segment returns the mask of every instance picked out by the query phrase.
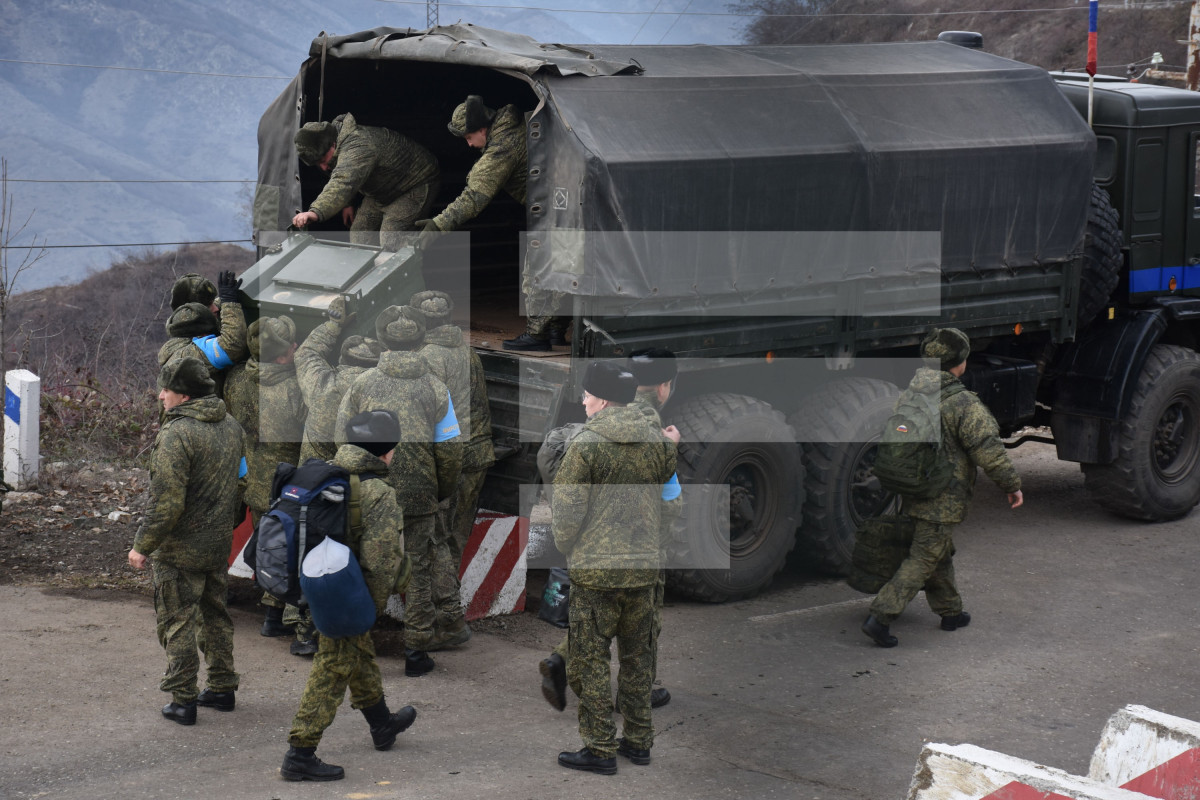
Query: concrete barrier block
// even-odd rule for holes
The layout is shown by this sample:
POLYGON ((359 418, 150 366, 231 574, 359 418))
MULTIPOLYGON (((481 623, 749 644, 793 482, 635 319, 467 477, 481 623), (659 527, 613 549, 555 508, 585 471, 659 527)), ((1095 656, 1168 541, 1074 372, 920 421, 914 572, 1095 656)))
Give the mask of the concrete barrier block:
POLYGON ((1192 800, 1200 796, 1200 723, 1163 713, 1138 705, 1130 705, 1120 710, 1109 719, 1090 763, 1089 777, 1105 784, 1127 788, 1163 800, 1192 800))
POLYGON ((972 745, 929 744, 922 750, 906 800, 1147 800, 1145 795, 1123 789, 1042 765, 991 751, 972 745))

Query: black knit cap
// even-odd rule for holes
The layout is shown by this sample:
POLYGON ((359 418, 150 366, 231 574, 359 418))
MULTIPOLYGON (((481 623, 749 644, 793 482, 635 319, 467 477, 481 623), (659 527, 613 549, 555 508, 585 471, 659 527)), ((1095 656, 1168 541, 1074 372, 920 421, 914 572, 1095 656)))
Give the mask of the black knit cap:
POLYGON ((593 396, 614 403, 627 404, 633 401, 639 384, 633 374, 620 365, 611 361, 593 361, 588 366, 583 379, 583 389, 593 396))
POLYGON ((186 357, 170 361, 161 368, 158 380, 158 387, 193 398, 203 397, 215 393, 215 384, 203 362, 193 357, 186 357))
POLYGON ((639 386, 655 386, 676 379, 678 369, 675 354, 666 348, 645 348, 634 352, 629 356, 626 366, 634 374, 639 386))
POLYGON ((372 410, 359 413, 350 419, 345 426, 345 435, 348 443, 362 448, 378 457, 382 457, 395 448, 400 439, 401 433, 398 417, 394 412, 387 410, 372 410))

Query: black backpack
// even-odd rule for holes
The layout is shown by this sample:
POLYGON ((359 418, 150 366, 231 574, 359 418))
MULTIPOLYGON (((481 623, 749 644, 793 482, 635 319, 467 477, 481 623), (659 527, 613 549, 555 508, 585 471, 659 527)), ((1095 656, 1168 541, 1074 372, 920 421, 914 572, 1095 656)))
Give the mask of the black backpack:
POLYGON ((260 519, 253 537, 246 549, 246 555, 254 554, 250 564, 260 588, 290 605, 303 605, 299 579, 299 568, 308 552, 328 537, 344 543, 350 529, 361 525, 360 494, 358 490, 359 476, 314 457, 298 467, 284 463, 278 464, 272 487, 272 507, 260 519))
POLYGON ((894 413, 887 421, 877 448, 873 471, 885 491, 918 500, 935 498, 948 488, 953 476, 953 465, 942 452, 944 434, 941 418, 941 403, 966 388, 956 381, 943 388, 935 398, 931 395, 905 390, 898 399, 894 413))

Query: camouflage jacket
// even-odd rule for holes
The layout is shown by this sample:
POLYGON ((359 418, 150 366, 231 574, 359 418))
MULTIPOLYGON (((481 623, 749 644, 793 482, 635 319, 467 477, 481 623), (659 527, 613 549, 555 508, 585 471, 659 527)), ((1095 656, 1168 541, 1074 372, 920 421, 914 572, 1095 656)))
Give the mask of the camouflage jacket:
POLYGON ((424 345, 419 352, 429 365, 431 373, 444 382, 449 391, 464 440, 463 471, 485 469, 495 462, 491 441, 490 412, 487 408, 486 388, 483 384, 482 364, 478 356, 465 340, 461 329, 453 325, 444 325, 427 331, 424 345), (484 418, 480 420, 476 418, 482 404, 484 418), (478 375, 474 368, 478 362, 478 375))
POLYGON ((200 346, 191 337, 172 337, 162 345, 158 353, 158 362, 160 367, 171 361, 185 357, 196 357, 208 365, 210 375, 216 384, 216 394, 221 395, 226 371, 234 365, 245 360, 248 356, 247 339, 247 327, 241 303, 222 303, 220 309, 220 333, 200 346))
POLYGON ((333 123, 338 129, 335 161, 327 184, 310 207, 320 221, 329 219, 351 204, 359 193, 369 196, 382 205, 387 205, 405 193, 439 179, 439 163, 429 150, 400 133, 386 128, 358 125, 353 116, 347 113, 335 118, 333 123))
POLYGON ((243 432, 235 420, 227 414, 224 402, 214 394, 186 401, 167 411, 150 457, 150 509, 135 537, 133 549, 156 560, 182 569, 204 571, 225 568, 229 558, 238 497, 238 472, 243 446, 243 432))
POLYGON ((380 357, 379 366, 368 370, 358 377, 340 403, 335 430, 335 442, 345 443, 344 428, 347 421, 362 411, 385 409, 398 413, 401 437, 391 464, 390 482, 407 517, 435 513, 439 502, 454 494, 461 469, 463 447, 456 420, 450 412, 450 396, 445 384, 431 373, 423 355, 410 351, 385 351, 380 357))
POLYGON ((362 517, 361 529, 352 530, 345 543, 355 554, 378 613, 382 614, 391 594, 403 590, 396 584, 403 574, 405 561, 402 511, 396 501, 395 492, 387 482, 388 468, 383 461, 360 447, 345 444, 340 447, 331 463, 359 476, 376 475, 383 479, 362 481, 359 486, 362 517))
MULTIPOLYGON (((938 498, 918 501, 905 499, 902 511, 911 517, 946 524, 959 523, 965 519, 973 494, 978 466, 1006 493, 1018 491, 1021 486, 1020 478, 998 435, 998 426, 993 416, 973 392, 961 391, 946 399, 940 406, 943 429, 943 446, 946 456, 955 464, 951 486, 938 498)), ((949 372, 920 367, 907 390, 927 394, 938 394, 946 386, 959 380, 949 372)))
POLYGON ((303 400, 308 410, 305 422, 300 453, 301 462, 314 458, 332 461, 336 452, 334 429, 341 400, 357 378, 367 371, 367 367, 352 365, 334 365, 338 355, 338 343, 341 327, 338 323, 327 321, 313 330, 295 353, 296 374, 303 400))
MULTIPOLYGON (((682 492, 680 495, 663 503, 660 519, 660 544, 664 557, 671 541, 671 533, 675 523, 682 511, 682 492)), ((655 390, 645 391, 638 390, 631 407, 642 412, 654 430, 661 432, 663 426, 660 414, 660 405, 655 390)), ((678 446, 662 435, 661 439, 670 445, 672 455, 677 461, 678 446)))
POLYGON ((499 110, 488 132, 486 143, 478 160, 468 174, 465 188, 460 195, 433 220, 441 231, 455 231, 482 212, 500 190, 504 190, 519 203, 525 204, 528 166, 527 155, 526 128, 522 112, 514 105, 506 105, 499 110))
POLYGON ((557 548, 567 556, 572 582, 593 588, 630 588, 654 585, 660 569, 660 526, 665 486, 675 478, 675 447, 663 437, 642 409, 631 406, 606 408, 594 415, 571 441, 556 475, 552 502, 553 534, 557 548))
POLYGON ((244 482, 244 502, 254 511, 264 513, 270 508, 273 479, 278 463, 299 464, 300 444, 305 422, 306 411, 293 364, 261 363, 252 359, 231 369, 226 381, 225 396, 229 412, 245 431, 244 453, 247 464, 247 472, 244 482))

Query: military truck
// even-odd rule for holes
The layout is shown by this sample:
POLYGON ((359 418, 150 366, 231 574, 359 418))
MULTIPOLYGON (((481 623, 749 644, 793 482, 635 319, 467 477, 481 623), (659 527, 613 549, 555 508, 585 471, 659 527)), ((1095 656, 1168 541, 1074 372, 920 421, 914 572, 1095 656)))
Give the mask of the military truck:
POLYGON ((581 365, 651 346, 669 347, 680 357, 681 379, 662 416, 681 430, 680 475, 686 486, 717 488, 691 494, 677 532, 669 586, 683 596, 716 601, 753 595, 767 585, 793 552, 830 573, 847 569, 856 529, 864 519, 894 505, 870 474, 875 442, 899 389, 911 377, 921 337, 932 325, 955 325, 975 342, 965 381, 993 409, 1005 436, 1053 441, 1061 459, 1079 462, 1096 502, 1121 515, 1154 521, 1186 515, 1200 498, 1200 205, 1196 185, 1200 95, 1107 79, 1096 84, 1094 127, 1084 122, 1088 89, 1077 75, 1056 74, 945 41, 831 46, 566 46, 463 24, 423 30, 381 28, 347 36, 318 36, 294 80, 262 117, 255 227, 261 261, 246 274, 247 303, 266 313, 290 313, 310 328, 337 292, 357 298, 361 318, 425 285, 469 293, 471 338, 486 366, 498 455, 481 500, 485 508, 518 514, 522 487, 537 486, 536 451, 546 430, 583 416, 578 402, 581 365), (298 163, 291 137, 301 124, 351 111, 361 124, 391 126, 431 148, 442 164, 438 209, 458 194, 476 154, 445 129, 453 108, 471 93, 492 107, 515 103, 527 117, 528 197, 524 208, 501 195, 453 242, 393 254, 335 241, 338 221, 303 233, 288 230, 290 218, 315 198, 325 176, 298 163), (520 331, 521 269, 540 286, 563 293, 571 344, 548 355, 506 352, 499 340, 520 331), (696 567, 686 551, 716 543, 728 554, 722 568, 696 567))

